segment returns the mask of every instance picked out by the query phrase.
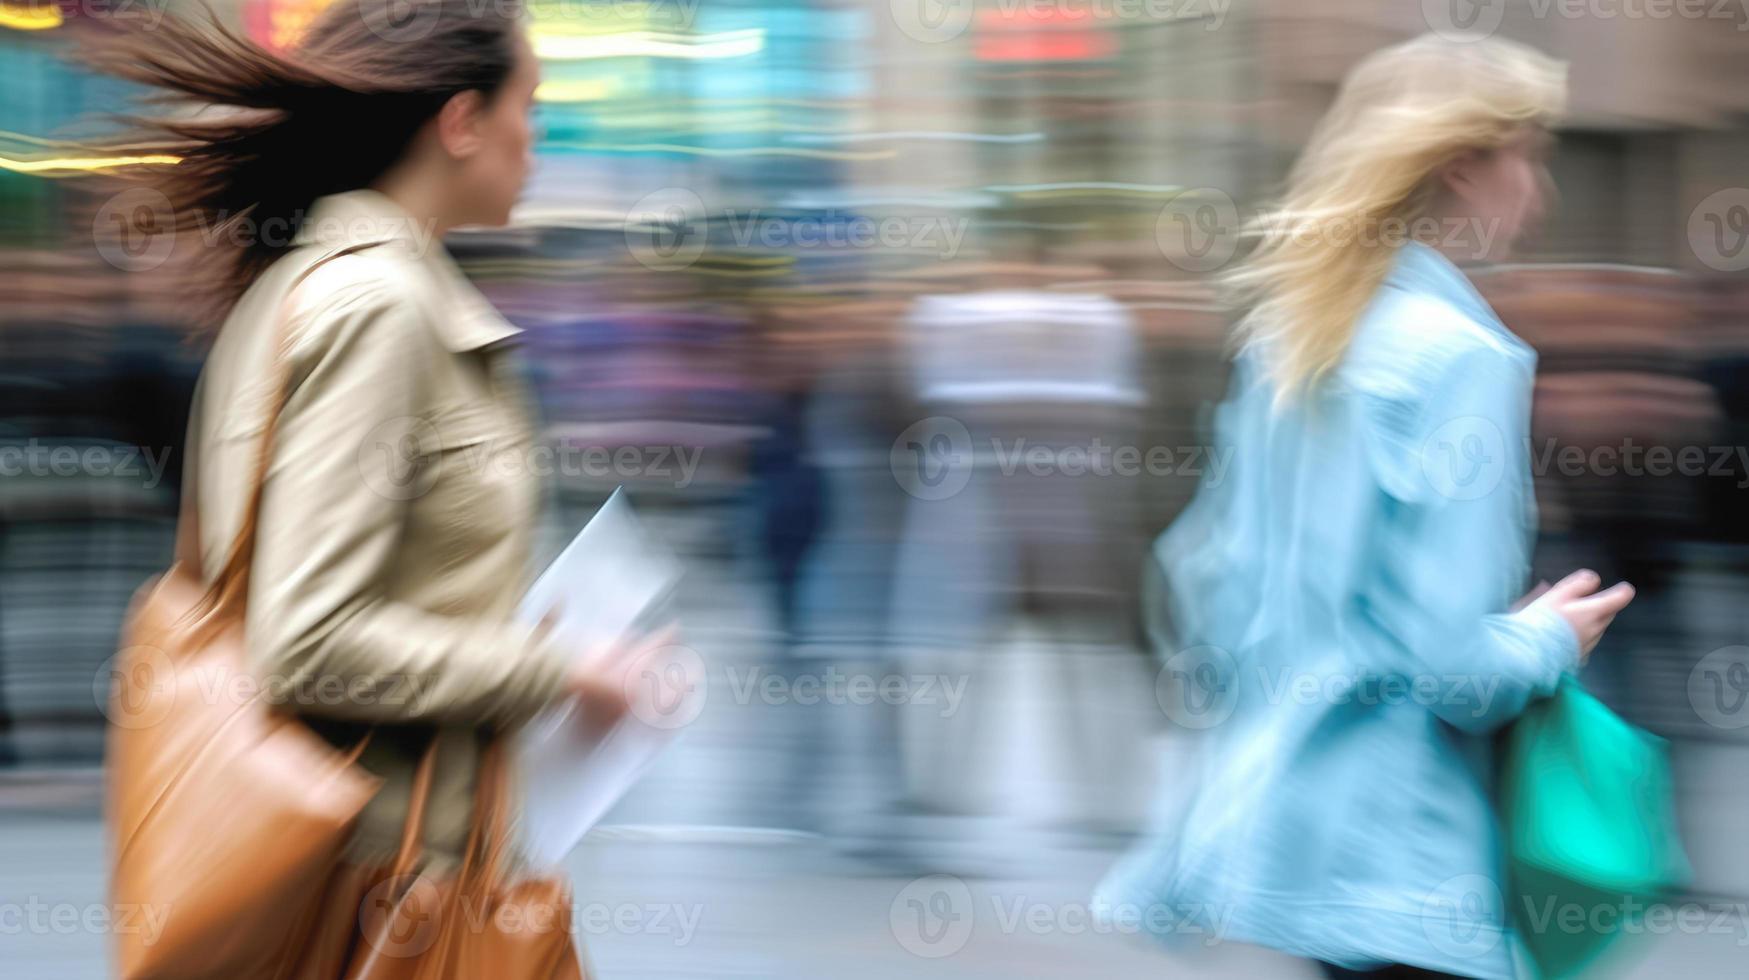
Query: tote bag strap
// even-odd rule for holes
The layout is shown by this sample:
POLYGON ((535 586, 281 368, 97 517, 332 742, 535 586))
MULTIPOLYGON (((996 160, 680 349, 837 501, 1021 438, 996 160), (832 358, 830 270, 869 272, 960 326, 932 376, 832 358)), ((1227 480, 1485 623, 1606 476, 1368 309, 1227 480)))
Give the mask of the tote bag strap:
POLYGON ((179 509, 174 548, 174 564, 180 566, 197 581, 203 581, 198 512, 196 501, 198 485, 197 461, 198 457, 199 423, 202 413, 204 374, 197 381, 191 404, 185 450, 185 458, 180 481, 179 509))
MULTIPOLYGON (((504 877, 508 867, 511 834, 510 829, 509 773, 504 738, 497 736, 480 748, 472 815, 461 866, 457 873, 458 880, 472 886, 490 888, 504 877)), ((408 810, 397 855, 392 866, 392 877, 398 879, 413 873, 423 853, 422 838, 437 756, 437 738, 435 734, 422 756, 414 775, 409 794, 408 810)))
MULTIPOLYGON (((246 596, 264 485, 271 461, 279 417, 289 396, 292 367, 290 353, 293 297, 301 284, 320 267, 336 259, 377 245, 373 242, 350 246, 323 255, 295 276, 278 311, 274 331, 271 395, 266 422, 256 450, 242 518, 223 565, 209 588, 204 604, 210 613, 240 613, 246 596)), ((189 449, 183 480, 175 559, 193 573, 197 580, 204 581, 198 505, 199 463, 198 433, 204 380, 198 383, 191 417, 189 449)))

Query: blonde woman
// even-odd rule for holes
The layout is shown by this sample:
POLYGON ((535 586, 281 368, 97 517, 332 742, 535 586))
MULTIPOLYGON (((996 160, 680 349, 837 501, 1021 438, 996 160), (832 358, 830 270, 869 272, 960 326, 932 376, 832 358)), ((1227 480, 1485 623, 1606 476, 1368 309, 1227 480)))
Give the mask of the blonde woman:
POLYGON ((1526 437, 1536 354, 1500 322, 1458 266, 1498 258, 1540 213, 1547 175, 1541 158, 1565 99, 1564 65, 1506 40, 1454 41, 1428 36, 1376 53, 1354 69, 1297 165, 1281 206, 1260 223, 1258 247, 1232 280, 1247 308, 1232 396, 1217 418, 1217 438, 1236 455, 1223 481, 1205 485, 1189 510, 1157 543, 1175 635, 1166 673, 1177 685, 1161 701, 1178 723, 1201 732, 1199 780, 1155 841, 1132 856, 1101 885, 1100 906, 1166 937, 1255 943, 1319 961, 1329 975, 1511 977, 1515 972, 1501 843, 1490 799, 1490 734, 1578 668, 1633 591, 1625 582, 1600 592, 1597 575, 1584 570, 1522 600, 1534 521, 1526 437))

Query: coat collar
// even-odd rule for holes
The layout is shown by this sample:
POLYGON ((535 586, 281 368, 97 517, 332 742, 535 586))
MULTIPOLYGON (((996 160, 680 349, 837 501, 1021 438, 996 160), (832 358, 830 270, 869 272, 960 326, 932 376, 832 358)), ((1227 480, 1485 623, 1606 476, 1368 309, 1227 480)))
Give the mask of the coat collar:
POLYGON ((437 318, 434 328, 447 350, 458 353, 479 349, 518 336, 522 331, 503 317, 467 279, 441 244, 433 224, 420 222, 385 195, 373 190, 361 189, 322 197, 314 203, 296 238, 297 245, 313 245, 328 250, 364 244, 379 244, 399 249, 429 273, 441 294, 441 304, 448 314, 437 318))
POLYGON ((1456 265, 1435 249, 1421 242, 1411 241, 1402 246, 1385 281, 1386 286, 1409 292, 1430 294, 1448 303, 1480 325, 1501 336, 1513 345, 1522 346, 1524 342, 1509 330, 1469 279, 1456 265))

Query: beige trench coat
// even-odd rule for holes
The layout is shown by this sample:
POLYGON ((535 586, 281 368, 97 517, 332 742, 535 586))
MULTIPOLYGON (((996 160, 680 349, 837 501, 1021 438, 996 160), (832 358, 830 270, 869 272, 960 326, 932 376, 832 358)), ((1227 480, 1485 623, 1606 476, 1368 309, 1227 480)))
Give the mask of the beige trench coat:
POLYGON ((203 571, 216 575, 239 527, 272 389, 275 326, 281 311, 289 311, 291 379, 265 487, 248 599, 246 637, 257 681, 338 745, 350 745, 375 727, 360 764, 386 781, 362 817, 350 857, 360 862, 392 859, 403 828, 412 773, 433 736, 439 743, 423 842, 431 861, 452 862, 465 847, 480 751, 491 734, 514 727, 562 696, 569 653, 512 618, 526 581, 540 485, 528 466, 529 400, 506 360, 505 343, 517 333, 463 277, 433 235, 379 193, 357 190, 320 200, 309 216, 299 245, 258 278, 231 313, 203 370, 191 426, 203 571), (381 243, 319 267, 288 297, 291 282, 322 255, 361 243, 381 243))

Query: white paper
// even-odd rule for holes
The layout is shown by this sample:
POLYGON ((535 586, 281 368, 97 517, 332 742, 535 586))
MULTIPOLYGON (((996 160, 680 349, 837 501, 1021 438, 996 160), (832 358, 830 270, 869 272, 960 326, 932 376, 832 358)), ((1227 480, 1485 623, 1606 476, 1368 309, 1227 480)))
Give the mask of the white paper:
MULTIPOLYGON (((629 790, 682 728, 690 705, 675 702, 702 688, 690 675, 664 684, 661 679, 677 668, 685 675, 703 672, 695 653, 677 648, 653 653, 651 662, 634 666, 633 683, 627 688, 633 711, 598 741, 587 739, 568 705, 531 722, 518 737, 516 752, 517 781, 524 795, 518 830, 524 855, 537 867, 551 867, 562 861, 611 807, 629 790), (639 676, 657 681, 647 692, 639 676)), ((651 618, 667 615, 668 602, 681 575, 681 566, 674 556, 646 533, 618 489, 529 589, 519 614, 532 623, 554 614, 553 629, 572 643, 580 660, 591 650, 624 641, 655 625, 651 618)))

